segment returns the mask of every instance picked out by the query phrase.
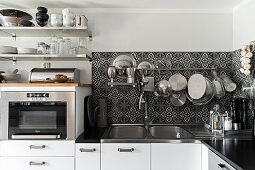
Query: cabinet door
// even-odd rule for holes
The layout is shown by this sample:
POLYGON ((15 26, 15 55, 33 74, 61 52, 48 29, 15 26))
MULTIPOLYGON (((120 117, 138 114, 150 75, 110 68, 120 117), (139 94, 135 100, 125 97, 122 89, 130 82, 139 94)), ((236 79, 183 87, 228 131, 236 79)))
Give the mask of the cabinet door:
POLYGON ((9 157, 14 156, 29 156, 33 157, 34 156, 42 156, 40 157, 47 156, 55 156, 53 157, 69 156, 74 157, 75 145, 75 141, 59 140, 12 140, 8 140, 4 141, 1 141, 0 150, 0 156, 5 156, 9 157))
POLYGON ((84 143, 86 144, 76 144, 76 170, 100 170, 100 143, 92 144, 87 143, 89 144, 84 143))
POLYGON ((209 160, 208 165, 209 163, 209 170, 235 170, 235 168, 234 168, 222 159, 217 155, 211 151, 209 151, 209 155, 208 156, 209 160))
POLYGON ((150 144, 133 144, 127 143, 129 144, 119 143, 110 143, 112 144, 107 143, 103 143, 102 145, 101 143, 101 170, 150 170, 150 144))
POLYGON ((173 143, 168 144, 164 143, 158 144, 154 143, 156 144, 151 144, 151 170, 201 170, 202 163, 201 162, 201 144, 184 144, 186 143, 172 144, 173 143))
POLYGON ((3 170, 74 170, 74 157, 0 157, 0 169, 3 170))

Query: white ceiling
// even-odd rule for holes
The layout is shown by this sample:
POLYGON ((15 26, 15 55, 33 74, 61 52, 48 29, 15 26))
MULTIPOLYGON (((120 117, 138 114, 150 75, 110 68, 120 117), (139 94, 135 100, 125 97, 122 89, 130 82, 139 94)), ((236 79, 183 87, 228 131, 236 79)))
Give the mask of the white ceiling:
POLYGON ((243 0, 0 0, 0 8, 23 8, 32 9, 38 6, 44 6, 50 8, 62 8, 66 7, 73 8, 132 8, 165 9, 171 9, 175 10, 182 9, 200 9, 198 10, 205 9, 232 9, 243 0))

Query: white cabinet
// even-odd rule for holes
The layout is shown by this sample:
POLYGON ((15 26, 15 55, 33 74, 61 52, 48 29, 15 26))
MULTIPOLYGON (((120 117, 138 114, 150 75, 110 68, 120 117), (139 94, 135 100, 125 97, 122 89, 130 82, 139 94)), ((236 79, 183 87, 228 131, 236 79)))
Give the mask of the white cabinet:
POLYGON ((125 143, 104 143, 102 144, 101 145, 101 170, 150 170, 150 144, 143 144, 135 143, 137 144, 125 143))
POLYGON ((74 168, 74 157, 0 157, 0 169, 3 170, 73 170, 74 168))
POLYGON ((209 166, 208 170, 235 170, 235 168, 234 168, 222 159, 217 155, 211 151, 209 149, 208 160, 209 158, 208 165, 209 163, 208 168, 209 166))
POLYGON ((76 144, 76 170, 100 170, 100 151, 101 153, 100 143, 90 144, 92 143, 84 143, 82 144, 76 144))
POLYGON ((73 141, 67 141, 63 140, 55 141, 46 140, 48 141, 40 140, 7 140, 5 141, 0 141, 0 170, 59 170, 74 170, 75 166, 74 164, 75 142, 73 141))
POLYGON ((197 144, 179 143, 175 144, 171 143, 152 143, 151 146, 151 170, 201 170, 202 163, 201 162, 201 144, 197 144))
POLYGON ((39 140, 7 140, 5 141, 1 141, 0 144, 0 156, 72 156, 73 158, 74 154, 75 142, 73 141, 59 141, 39 140))

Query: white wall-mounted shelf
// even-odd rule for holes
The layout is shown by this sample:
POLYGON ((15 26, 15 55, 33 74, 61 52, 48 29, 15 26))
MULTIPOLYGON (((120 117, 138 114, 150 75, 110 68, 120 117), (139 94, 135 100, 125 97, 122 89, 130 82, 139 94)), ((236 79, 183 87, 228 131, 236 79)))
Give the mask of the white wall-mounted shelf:
POLYGON ((0 27, 0 36, 3 37, 10 37, 8 36, 17 37, 49 37, 55 35, 53 36, 64 37, 92 37, 92 35, 90 31, 89 32, 87 27, 0 27))
POLYGON ((4 61, 8 60, 23 61, 58 61, 91 61, 91 57, 90 56, 85 54, 71 55, 49 55, 31 54, 0 54, 0 60, 4 61))

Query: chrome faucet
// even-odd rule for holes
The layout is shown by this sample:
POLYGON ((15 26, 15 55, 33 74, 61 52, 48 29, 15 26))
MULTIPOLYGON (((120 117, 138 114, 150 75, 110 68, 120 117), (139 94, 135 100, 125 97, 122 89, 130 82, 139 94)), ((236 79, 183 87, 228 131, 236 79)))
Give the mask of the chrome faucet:
POLYGON ((145 79, 143 77, 141 84, 142 88, 141 89, 141 93, 139 101, 139 110, 142 110, 142 104, 144 104, 145 117, 144 120, 144 125, 147 131, 149 129, 149 125, 150 123, 148 113, 147 102, 144 90, 144 86, 149 83, 143 80, 145 79))

